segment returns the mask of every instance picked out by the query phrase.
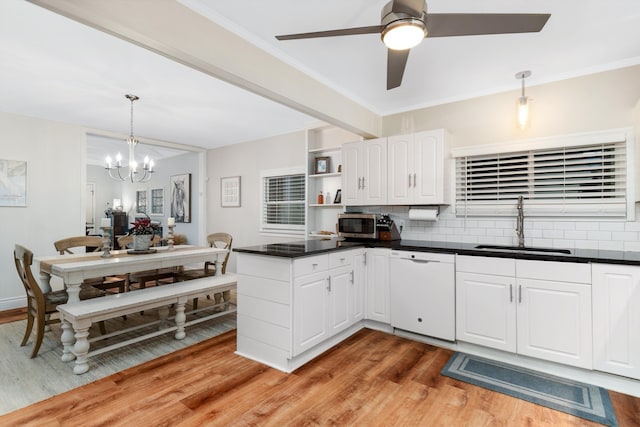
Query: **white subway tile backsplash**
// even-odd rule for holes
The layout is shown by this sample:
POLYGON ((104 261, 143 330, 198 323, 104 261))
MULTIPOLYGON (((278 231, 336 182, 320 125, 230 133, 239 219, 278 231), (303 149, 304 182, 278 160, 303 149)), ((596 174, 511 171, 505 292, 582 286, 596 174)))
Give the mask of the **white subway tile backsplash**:
POLYGON ((640 252, 640 241, 635 241, 631 242, 627 241, 628 242, 624 242, 624 249, 625 251, 636 252, 640 252))
POLYGON ((592 222, 588 221, 582 222, 583 221, 579 222, 576 222, 575 227, 576 225, 576 230, 592 231, 596 231, 600 229, 599 224, 598 222, 592 222))
POLYGON ((592 249, 597 250, 599 242, 596 240, 575 240, 575 248, 586 249, 592 249))
POLYGON ((562 222, 557 222, 553 223, 553 229, 558 230, 574 230, 576 229, 575 222, 569 221, 564 221, 562 222))
POLYGON ((640 223, 636 222, 626 222, 625 225, 625 231, 633 231, 640 232, 640 223))
POLYGON ((552 222, 540 221, 535 221, 533 224, 533 228, 538 229, 553 229, 553 224, 552 222))
POLYGON ((503 229, 493 228, 491 229, 487 229, 486 231, 486 235, 491 236, 504 236, 504 231, 503 229))
POLYGON ((608 250, 623 251, 624 249, 624 242, 620 241, 600 241, 598 247, 599 250, 608 250))
POLYGON ((578 231, 566 230, 568 231, 564 231, 564 237, 565 239, 578 240, 586 240, 587 238, 587 231, 578 231))
POLYGON ((624 222, 601 222, 600 225, 600 230, 603 231, 624 231, 625 227, 625 226, 624 222))
POLYGON ((611 239, 611 232, 609 231, 588 231, 587 234, 587 239, 591 240, 606 241, 610 241, 611 239))
POLYGON ((628 241, 637 241, 638 239, 638 232, 632 232, 628 231, 624 232, 619 232, 615 231, 613 232, 612 233, 612 240, 617 241, 617 240, 628 241))
POLYGON ((564 232, 561 230, 543 230, 543 238, 548 239, 559 239, 564 238, 564 232))
POLYGON ((573 240, 555 239, 552 242, 552 247, 558 249, 573 249, 575 248, 575 244, 573 240))
POLYGON ((507 220, 496 220, 495 223, 495 227, 498 228, 514 228, 515 230, 515 221, 507 220))

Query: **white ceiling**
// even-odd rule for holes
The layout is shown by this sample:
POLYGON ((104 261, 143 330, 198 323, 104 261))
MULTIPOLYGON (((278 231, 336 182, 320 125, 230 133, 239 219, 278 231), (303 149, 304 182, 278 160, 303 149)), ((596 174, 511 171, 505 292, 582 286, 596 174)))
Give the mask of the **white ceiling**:
MULTIPOLYGON (((411 51, 401 88, 386 91, 386 51, 377 34, 280 42, 274 35, 379 24, 381 9, 387 0, 233 0, 180 0, 183 4, 243 37, 380 115, 388 114, 518 88, 520 84, 514 76, 517 71, 530 69, 533 74, 527 81, 527 86, 640 63, 640 1, 542 0, 534 2, 523 0, 432 0, 428 2, 429 12, 468 12, 551 13, 551 18, 541 33, 427 39, 411 51)), ((21 0, 1 0, 0 10, 0 111, 9 112, 76 124, 126 135, 129 131, 129 101, 124 98, 124 93, 134 93, 142 98, 134 106, 134 132, 136 136, 208 148, 252 140, 298 130, 315 122, 313 118, 225 83, 139 47, 21 0)))

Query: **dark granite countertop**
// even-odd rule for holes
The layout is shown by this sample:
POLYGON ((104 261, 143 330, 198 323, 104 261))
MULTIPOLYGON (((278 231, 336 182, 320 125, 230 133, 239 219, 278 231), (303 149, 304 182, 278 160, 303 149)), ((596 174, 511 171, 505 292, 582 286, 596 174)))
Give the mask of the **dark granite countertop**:
POLYGON ((463 255, 496 257, 520 259, 582 263, 598 263, 640 265, 640 252, 613 251, 580 249, 571 249, 569 254, 550 252, 522 251, 510 251, 491 249, 478 249, 476 243, 462 243, 410 240, 384 241, 348 241, 340 239, 315 239, 237 248, 232 249, 236 252, 260 255, 293 258, 315 255, 323 253, 359 247, 377 247, 411 251, 449 253, 463 255))

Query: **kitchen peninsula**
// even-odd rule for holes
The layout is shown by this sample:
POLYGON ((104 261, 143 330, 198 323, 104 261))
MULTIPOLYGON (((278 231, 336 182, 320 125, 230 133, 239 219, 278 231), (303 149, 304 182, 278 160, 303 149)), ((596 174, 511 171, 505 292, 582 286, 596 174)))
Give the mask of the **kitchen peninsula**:
MULTIPOLYGON (((592 372, 597 371, 640 379, 640 350, 637 343, 625 341, 624 336, 631 337, 636 320, 630 307, 635 303, 627 298, 640 281, 640 253, 578 249, 562 250, 547 248, 513 248, 460 243, 416 241, 368 242, 352 242, 333 239, 300 241, 233 249, 238 255, 238 332, 237 353, 286 372, 291 372, 364 327, 371 327, 391 333, 399 333, 389 314, 389 300, 393 298, 393 279, 389 273, 389 259, 394 250, 455 255, 455 320, 456 336, 451 345, 470 345, 478 349, 498 350, 508 355, 552 362, 592 372), (609 324, 612 317, 629 319, 626 324, 609 324), (492 323, 487 312, 505 314, 492 323), (493 336, 486 342, 479 340, 483 335, 493 336), (472 304, 465 304, 465 298, 475 298, 472 304), (508 322, 514 329, 503 333, 508 322)), ((636 387, 637 381, 622 378, 636 387)), ((429 276, 419 282, 429 283, 429 276)))

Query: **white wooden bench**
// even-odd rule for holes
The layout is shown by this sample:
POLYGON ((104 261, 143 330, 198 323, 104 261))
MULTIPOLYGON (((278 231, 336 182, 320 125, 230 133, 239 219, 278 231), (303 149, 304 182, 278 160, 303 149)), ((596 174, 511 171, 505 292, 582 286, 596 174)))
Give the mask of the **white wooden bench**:
MULTIPOLYGON (((63 332, 61 339, 63 346, 62 361, 67 362, 76 360, 73 372, 78 375, 89 371, 88 357, 118 348, 175 330, 175 339, 183 339, 186 335, 184 327, 227 314, 236 312, 235 305, 224 301, 224 310, 186 322, 185 303, 191 299, 236 289, 236 274, 225 274, 220 276, 212 276, 181 282, 116 294, 77 303, 59 305, 57 308, 61 315, 63 332), (93 323, 142 311, 159 307, 160 322, 158 330, 107 346, 90 353, 89 329, 93 323), (169 307, 175 303, 175 324, 171 325, 168 321, 169 307)), ((95 338, 100 339, 110 338, 124 332, 120 331, 95 338)))

